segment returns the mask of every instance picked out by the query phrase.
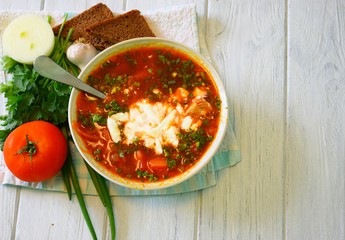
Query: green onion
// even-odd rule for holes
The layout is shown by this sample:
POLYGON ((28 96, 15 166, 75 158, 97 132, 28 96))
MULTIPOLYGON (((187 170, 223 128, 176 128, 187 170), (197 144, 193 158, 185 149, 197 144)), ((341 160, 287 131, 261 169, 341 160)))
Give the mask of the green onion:
POLYGON ((62 175, 65 186, 67 191, 68 197, 71 202, 72 199, 72 190, 70 181, 69 176, 68 167, 69 167, 67 163, 67 161, 66 161, 63 166, 61 170, 62 175))
POLYGON ((94 185, 103 204, 106 209, 109 220, 110 227, 111 231, 112 240, 114 240, 116 236, 116 232, 115 221, 112 205, 112 204, 108 189, 104 178, 101 176, 92 168, 86 163, 85 163, 94 185))
MULTIPOLYGON (((75 168, 73 164, 73 160, 71 154, 69 146, 68 149, 67 156, 65 164, 67 169, 66 172, 69 176, 69 178, 72 183, 75 192, 77 197, 78 202, 81 208, 84 218, 89 229, 91 235, 93 239, 97 239, 96 233, 93 226, 89 215, 86 206, 81 190, 75 168)), ((69 142, 69 138, 67 133, 67 129, 63 126, 61 129, 65 137, 67 142, 69 142)))
POLYGON ((65 69, 71 72, 76 76, 78 76, 79 72, 79 70, 77 66, 76 66, 68 60, 65 53, 71 36, 73 32, 73 28, 69 29, 68 33, 65 39, 61 38, 61 33, 63 29, 65 22, 67 19, 68 15, 66 14, 65 13, 63 21, 60 28, 58 35, 55 39, 55 41, 54 48, 50 57, 59 65, 65 69))

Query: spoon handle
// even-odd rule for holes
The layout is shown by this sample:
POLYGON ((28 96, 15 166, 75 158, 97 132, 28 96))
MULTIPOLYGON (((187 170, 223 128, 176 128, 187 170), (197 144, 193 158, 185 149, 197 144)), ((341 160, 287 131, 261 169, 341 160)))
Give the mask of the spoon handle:
POLYGON ((65 70, 60 66, 53 61, 53 60, 46 56, 40 56, 35 59, 35 60, 33 65, 36 72, 43 76, 56 81, 69 85, 78 89, 84 91, 102 99, 105 98, 105 94, 85 83, 81 80, 77 78, 65 70))

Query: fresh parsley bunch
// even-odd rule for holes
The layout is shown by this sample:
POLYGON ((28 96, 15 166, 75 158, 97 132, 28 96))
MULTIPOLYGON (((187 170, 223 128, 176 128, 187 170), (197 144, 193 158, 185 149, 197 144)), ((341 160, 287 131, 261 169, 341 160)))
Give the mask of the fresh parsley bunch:
POLYGON ((67 120, 67 112, 69 97, 71 89, 68 85, 62 84, 41 76, 34 70, 32 65, 20 64, 8 56, 4 56, 2 59, 2 67, 5 73, 10 75, 12 79, 0 84, 0 93, 4 94, 4 95, 7 100, 6 105, 7 115, 0 116, 1 125, 3 128, 0 132, 0 145, 2 146, 6 138, 11 131, 18 126, 26 122, 36 120, 45 120, 57 125, 64 124, 67 120))

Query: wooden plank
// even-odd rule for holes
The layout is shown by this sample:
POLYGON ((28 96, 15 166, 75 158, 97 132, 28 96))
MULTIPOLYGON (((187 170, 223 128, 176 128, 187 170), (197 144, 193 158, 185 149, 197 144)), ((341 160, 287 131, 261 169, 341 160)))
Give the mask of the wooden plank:
POLYGON ((344 148, 345 136, 345 44, 345 20, 344 16, 345 8, 345 2, 340 0, 322 1, 308 1, 291 0, 289 4, 288 27, 289 38, 288 47, 288 117, 287 140, 287 183, 286 206, 286 233, 287 239, 345 239, 345 176, 345 152, 344 148))
MULTIPOLYGON (((40 239, 92 239, 75 195, 70 202, 66 193, 49 192, 45 191, 29 189, 22 189, 18 208, 18 212, 16 232, 16 239, 23 239, 33 240, 40 239)), ((104 238, 103 234, 105 214, 103 206, 97 196, 92 197, 85 197, 89 213, 97 234, 100 239, 104 238)))
MULTIPOLYGON (((149 10, 162 9, 171 7, 175 6, 179 6, 188 4, 192 4, 198 1, 192 0, 167 0, 163 1, 155 0, 147 0, 143 1, 137 0, 129 0, 131 1, 126 1, 126 10, 137 9, 144 11, 144 10, 148 11, 149 10)), ((205 1, 199 1, 200 2, 197 4, 201 4, 205 1)))
POLYGON ((28 10, 26 11, 33 10, 40 10, 41 8, 41 4, 42 0, 1 0, 0 3, 0 10, 28 10))
POLYGON ((116 202, 114 204, 116 211, 118 234, 118 239, 126 239, 130 240, 141 239, 163 239, 167 240, 182 239, 196 239, 194 229, 198 221, 198 216, 197 211, 199 204, 199 195, 196 193, 187 193, 185 194, 181 194, 169 196, 135 197, 125 197, 115 198, 116 202))
POLYGON ((285 95, 284 79, 285 65, 285 1, 209 1, 207 13, 206 39, 212 59, 222 78, 226 87, 231 108, 235 113, 235 129, 243 160, 234 168, 222 170, 218 175, 218 183, 216 187, 203 191, 198 234, 198 239, 283 239, 284 181, 284 169, 285 95))
POLYGON ((14 239, 14 234, 16 230, 16 223, 17 209, 19 198, 20 190, 16 188, 7 186, 0 185, 0 209, 1 213, 0 224, 0 239, 14 239))
MULTIPOLYGON (((45 1, 44 8, 45 11, 67 12, 81 12, 95 5, 100 2, 100 1, 96 0, 84 1, 86 0, 80 1, 51 1, 47 0, 49 1, 45 1)), ((108 6, 112 11, 121 11, 123 10, 124 2, 123 0, 118 0, 114 1, 110 0, 105 0, 107 1, 101 1, 102 2, 108 6)))

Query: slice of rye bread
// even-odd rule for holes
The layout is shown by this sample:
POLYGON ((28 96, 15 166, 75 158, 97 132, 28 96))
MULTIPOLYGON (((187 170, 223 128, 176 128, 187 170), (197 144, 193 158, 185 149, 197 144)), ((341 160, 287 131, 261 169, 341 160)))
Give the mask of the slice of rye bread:
MULTIPOLYGON (((111 10, 103 3, 99 3, 79 14, 67 21, 66 21, 63 29, 60 35, 65 38, 67 35, 70 28, 74 29, 70 39, 72 41, 78 40, 79 38, 83 38, 86 42, 90 42, 88 33, 86 32, 86 28, 94 24, 107 19, 112 19, 114 16, 111 10)), ((58 35, 61 25, 61 24, 53 27, 53 31, 55 35, 58 35)))
POLYGON ((145 19, 141 14, 140 10, 133 10, 119 15, 111 19, 105 20, 101 22, 88 27, 87 30, 91 37, 91 42, 97 49, 102 50, 111 46, 112 45, 122 41, 134 38, 145 37, 155 37, 155 35, 150 28, 145 19))

